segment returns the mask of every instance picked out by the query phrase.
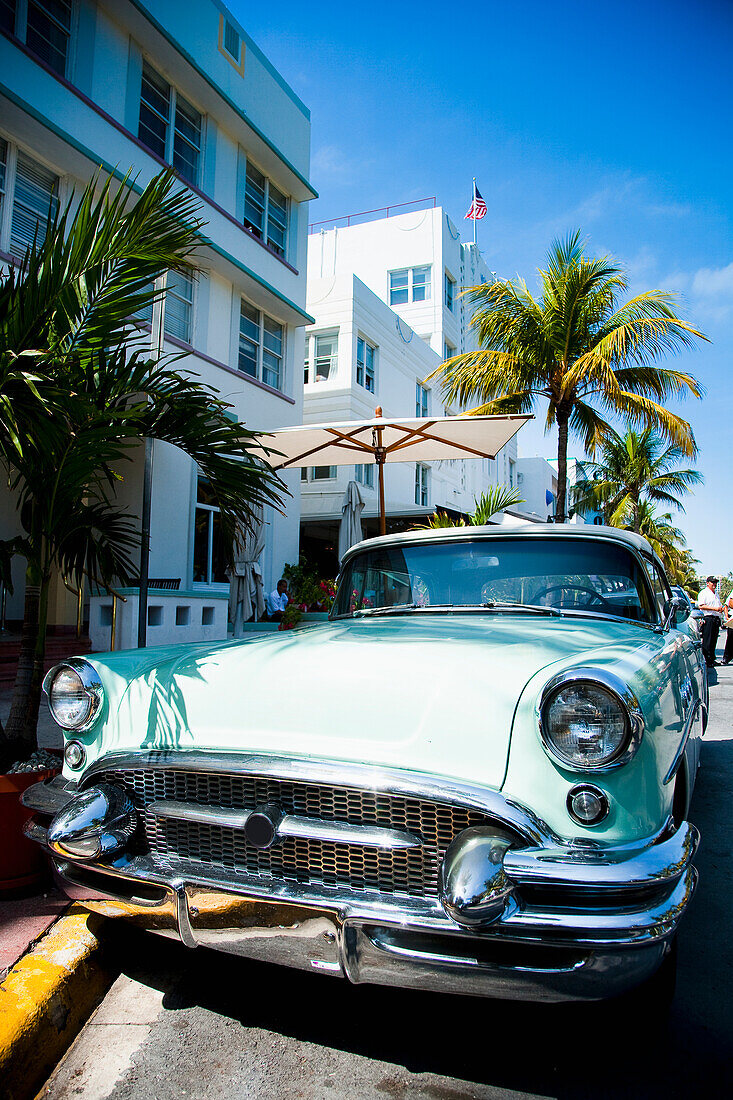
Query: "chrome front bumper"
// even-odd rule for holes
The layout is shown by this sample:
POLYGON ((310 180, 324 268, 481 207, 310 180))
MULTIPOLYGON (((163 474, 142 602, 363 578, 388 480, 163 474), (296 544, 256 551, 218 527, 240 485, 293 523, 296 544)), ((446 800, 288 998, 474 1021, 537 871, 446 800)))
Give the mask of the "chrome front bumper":
MULTIPOLYGON (((227 873, 217 867, 182 862, 166 867, 154 864, 148 855, 120 856, 110 863, 63 859, 52 853, 54 868, 64 891, 93 911, 109 917, 122 916, 145 929, 176 938, 189 947, 206 946, 255 959, 342 976, 352 981, 525 1000, 599 999, 626 991, 652 974, 661 962, 695 889, 697 874, 691 862, 699 839, 695 827, 686 822, 674 833, 615 849, 550 843, 508 850, 503 867, 514 888, 512 901, 486 928, 469 929, 449 917, 439 900, 306 886, 227 873)), ((71 795, 64 782, 31 787, 23 800, 41 816, 28 825, 28 835, 45 846, 48 833, 42 819, 63 807, 71 795)))

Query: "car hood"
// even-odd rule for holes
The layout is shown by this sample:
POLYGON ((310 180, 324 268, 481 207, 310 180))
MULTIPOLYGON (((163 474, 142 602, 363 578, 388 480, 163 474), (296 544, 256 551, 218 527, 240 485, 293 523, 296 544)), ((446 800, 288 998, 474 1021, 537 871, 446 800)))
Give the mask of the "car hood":
POLYGON ((505 774, 514 712, 526 682, 540 670, 597 660, 607 666, 615 653, 622 665, 631 650, 655 643, 657 636, 638 625, 586 619, 554 619, 525 615, 419 615, 335 621, 321 626, 260 636, 240 642, 170 648, 158 651, 132 651, 91 658, 108 692, 108 711, 101 733, 89 747, 89 763, 104 753, 145 749, 250 751, 360 762, 443 775, 500 788, 505 774))

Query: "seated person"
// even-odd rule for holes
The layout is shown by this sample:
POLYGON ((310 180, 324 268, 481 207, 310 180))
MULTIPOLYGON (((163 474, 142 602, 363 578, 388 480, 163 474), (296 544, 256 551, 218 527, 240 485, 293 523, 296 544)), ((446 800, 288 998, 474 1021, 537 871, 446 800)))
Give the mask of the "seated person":
POLYGON ((280 621, 289 601, 287 590, 287 582, 284 578, 279 580, 276 589, 267 595, 265 599, 266 607, 269 619, 276 621, 280 621))

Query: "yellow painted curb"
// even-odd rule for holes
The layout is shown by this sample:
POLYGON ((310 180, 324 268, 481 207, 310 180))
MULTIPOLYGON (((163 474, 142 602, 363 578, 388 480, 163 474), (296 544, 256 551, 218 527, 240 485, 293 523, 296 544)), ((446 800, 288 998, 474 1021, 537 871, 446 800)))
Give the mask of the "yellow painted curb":
POLYGON ((109 987, 115 976, 111 968, 104 964, 101 946, 96 934, 102 920, 74 904, 10 971, 0 986, 0 1095, 3 1100, 24 1100, 33 1097, 109 987))

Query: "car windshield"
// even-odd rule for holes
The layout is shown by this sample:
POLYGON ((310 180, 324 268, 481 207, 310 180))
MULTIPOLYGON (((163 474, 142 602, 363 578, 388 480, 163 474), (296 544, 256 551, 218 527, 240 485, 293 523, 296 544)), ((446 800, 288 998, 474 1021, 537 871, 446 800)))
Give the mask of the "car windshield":
POLYGON ((347 615, 360 616, 401 611, 481 609, 502 610, 514 608, 534 613, 579 612, 619 616, 641 623, 656 623, 657 613, 650 589, 639 561, 625 546, 601 539, 512 537, 496 537, 440 543, 431 542, 385 546, 357 554, 344 568, 331 616, 347 615))

